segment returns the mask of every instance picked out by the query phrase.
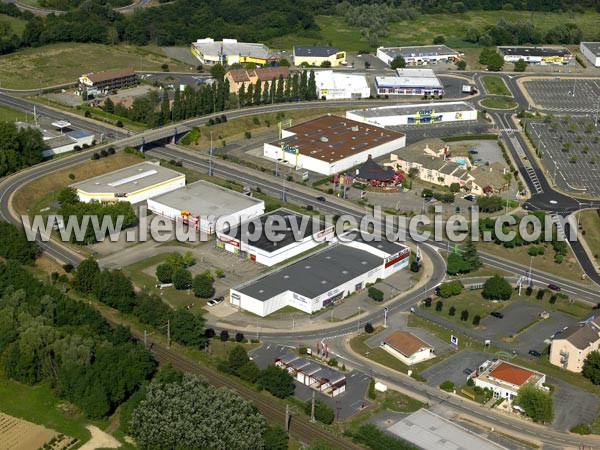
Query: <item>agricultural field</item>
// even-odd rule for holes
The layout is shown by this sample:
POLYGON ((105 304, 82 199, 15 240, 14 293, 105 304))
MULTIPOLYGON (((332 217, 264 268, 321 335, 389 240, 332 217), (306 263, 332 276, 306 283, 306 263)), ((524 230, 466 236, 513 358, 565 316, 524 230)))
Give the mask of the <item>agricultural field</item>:
POLYGON ((189 71, 189 66, 168 58, 162 49, 155 47, 139 47, 124 45, 111 46, 98 44, 60 43, 34 48, 29 48, 7 55, 0 57, 0 77, 2 88, 17 89, 38 89, 42 87, 53 86, 76 82, 83 73, 107 71, 127 67, 132 67, 136 70, 146 70, 161 71, 161 64, 168 64, 171 71, 189 71), (81 55, 94 55, 90 59, 81 55))
POLYGON ((2 444, 2 448, 6 448, 12 450, 27 450, 41 447, 57 438, 58 434, 54 431, 21 419, 0 413, 0 441, 2 444))

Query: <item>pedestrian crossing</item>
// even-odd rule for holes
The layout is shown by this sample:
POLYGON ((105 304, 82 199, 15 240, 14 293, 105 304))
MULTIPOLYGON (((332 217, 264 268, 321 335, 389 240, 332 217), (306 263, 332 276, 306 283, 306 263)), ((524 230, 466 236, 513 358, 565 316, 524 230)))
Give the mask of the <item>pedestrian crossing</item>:
POLYGON ((530 167, 525 167, 527 173, 535 189, 537 194, 540 194, 544 192, 541 186, 541 184, 538 177, 533 168, 529 166, 530 167))
POLYGON ((552 221, 556 224, 557 236, 558 240, 565 240, 566 238, 565 232, 560 220, 559 216, 557 214, 553 214, 551 215, 552 221))
POLYGON ((563 113, 597 113, 599 108, 595 108, 569 107, 548 107, 540 106, 545 111, 563 113))

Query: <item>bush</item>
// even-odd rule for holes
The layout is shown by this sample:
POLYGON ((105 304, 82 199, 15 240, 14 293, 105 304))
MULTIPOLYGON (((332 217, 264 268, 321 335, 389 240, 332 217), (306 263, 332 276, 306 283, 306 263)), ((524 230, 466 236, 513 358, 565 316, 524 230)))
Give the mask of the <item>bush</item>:
POLYGON ((300 355, 304 355, 307 354, 307 347, 303 346, 302 345, 299 349, 299 353, 300 355))
POLYGON ((376 395, 375 386, 376 383, 374 379, 372 378, 370 381, 370 382, 368 390, 368 395, 367 393, 368 398, 373 399, 373 400, 376 399, 376 395))
POLYGON ((462 291, 463 287, 462 283, 458 280, 454 280, 449 282, 443 283, 438 287, 437 293, 440 297, 444 298, 448 298, 452 296, 459 295, 462 291))
POLYGON ((115 148, 111 146, 112 147, 107 148, 109 149, 107 150, 109 155, 111 155, 115 154, 115 148))
POLYGON ((454 316, 456 312, 456 308, 453 306, 452 305, 449 309, 449 316, 454 316))
POLYGON ((222 330, 220 334, 220 340, 223 342, 225 342, 229 340, 229 334, 227 330, 222 330))
POLYGON ((117 120, 115 124, 115 126, 119 128, 123 128, 124 126, 123 122, 121 120, 117 120))
POLYGON ((240 332, 237 332, 235 336, 235 341, 239 343, 243 341, 244 341, 244 334, 240 332))
POLYGON ((569 430, 573 433, 574 433, 582 435, 587 435, 591 433, 591 429, 590 425, 583 423, 581 423, 576 425, 569 430))
POLYGON ((373 325, 369 322, 368 321, 365 325, 365 332, 369 334, 373 333, 374 329, 373 325))
POLYGON ((439 387, 443 390, 447 392, 453 392, 455 388, 454 382, 447 380, 443 382, 442 382, 439 387))
MULTIPOLYGON (((316 420, 325 424, 331 424, 335 418, 333 410, 330 408, 323 402, 319 400, 315 400, 314 416, 316 420)), ((310 418, 312 409, 312 401, 308 400, 305 404, 304 411, 310 418)))
POLYGON ((440 300, 436 301, 435 310, 438 312, 442 311, 443 307, 443 302, 440 300))
POLYGON ((430 297, 428 297, 423 300, 423 302, 424 306, 428 308, 431 307, 432 302, 432 298, 430 297))
POLYGON ((369 287, 368 292, 368 296, 374 300, 379 302, 383 301, 384 297, 384 295, 382 291, 374 287, 369 287))
POLYGON ((480 315, 475 315, 473 319, 472 323, 474 326, 478 326, 480 323, 481 318, 480 315))
POLYGON ((100 155, 97 153, 93 153, 92 158, 91 156, 91 160, 98 160, 100 159, 100 155))
POLYGON ((471 378, 470 377, 467 381, 467 386, 471 387, 475 386, 475 383, 473 379, 471 378))
POLYGON ((206 328, 204 332, 204 336, 208 339, 209 339, 213 338, 216 334, 214 329, 212 328, 206 328))

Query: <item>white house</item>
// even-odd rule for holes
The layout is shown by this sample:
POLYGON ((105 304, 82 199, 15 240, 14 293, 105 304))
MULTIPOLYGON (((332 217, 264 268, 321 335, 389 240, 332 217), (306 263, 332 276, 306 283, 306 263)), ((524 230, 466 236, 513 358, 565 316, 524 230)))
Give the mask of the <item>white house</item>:
POLYGON ((354 99, 369 98, 371 91, 365 75, 342 72, 336 72, 332 70, 315 70, 315 79, 317 90, 318 98, 325 100, 354 99))
POLYGON ((505 361, 499 360, 493 362, 488 360, 481 364, 481 366, 469 376, 475 383, 475 385, 483 389, 487 388, 492 391, 495 398, 504 398, 511 400, 517 395, 520 387, 527 383, 531 383, 537 387, 542 388, 546 378, 545 374, 540 373, 505 361))
POLYGON ((383 340, 381 347, 386 351, 407 365, 412 365, 435 357, 435 351, 433 347, 410 332, 400 331, 395 331, 383 340))

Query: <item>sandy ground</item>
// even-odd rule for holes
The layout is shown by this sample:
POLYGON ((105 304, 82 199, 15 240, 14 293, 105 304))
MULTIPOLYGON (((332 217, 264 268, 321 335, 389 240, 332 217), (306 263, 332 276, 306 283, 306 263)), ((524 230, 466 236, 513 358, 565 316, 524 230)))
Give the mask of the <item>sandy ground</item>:
POLYGON ((79 450, 94 450, 103 448, 117 448, 121 447, 121 443, 110 435, 104 432, 95 426, 89 424, 86 428, 90 431, 91 435, 91 439, 86 443, 82 446, 81 446, 79 450))
POLYGON ((57 436, 57 432, 21 419, 0 413, 0 448, 10 450, 26 450, 39 448, 52 439, 57 436))

